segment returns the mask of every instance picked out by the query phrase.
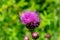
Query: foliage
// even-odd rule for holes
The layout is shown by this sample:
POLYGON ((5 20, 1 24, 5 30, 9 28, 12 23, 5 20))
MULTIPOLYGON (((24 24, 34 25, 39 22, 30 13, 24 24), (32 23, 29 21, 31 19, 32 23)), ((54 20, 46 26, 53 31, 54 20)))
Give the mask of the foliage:
POLYGON ((35 11, 39 12, 39 17, 40 15, 41 21, 39 27, 34 30, 35 31, 39 33, 39 38, 36 40, 46 40, 45 35, 45 34, 49 33, 51 35, 51 39, 49 40, 60 40, 60 17, 59 19, 60 15, 60 0, 0 0, 0 40, 24 40, 24 36, 27 34, 29 36, 29 40, 32 40, 31 34, 27 28, 26 29, 25 25, 22 24, 19 17, 19 13, 22 12, 22 11, 27 9, 32 10, 37 10, 35 11))

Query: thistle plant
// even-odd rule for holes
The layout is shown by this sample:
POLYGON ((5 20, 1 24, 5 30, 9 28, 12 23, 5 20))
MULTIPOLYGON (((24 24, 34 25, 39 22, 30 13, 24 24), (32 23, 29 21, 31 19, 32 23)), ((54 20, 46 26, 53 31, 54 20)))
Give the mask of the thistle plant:
POLYGON ((60 40, 60 0, 0 0, 0 40, 60 40), (20 15, 20 20, 19 18, 20 15), (29 10, 26 10, 27 9, 29 10), (21 13, 18 13, 19 12, 21 13))
POLYGON ((26 25, 26 26, 30 31, 32 34, 32 38, 35 39, 38 37, 38 34, 35 32, 34 31, 35 28, 39 26, 40 20, 39 15, 38 17, 38 12, 29 10, 25 10, 27 11, 23 11, 20 15, 20 17, 22 24, 26 25))

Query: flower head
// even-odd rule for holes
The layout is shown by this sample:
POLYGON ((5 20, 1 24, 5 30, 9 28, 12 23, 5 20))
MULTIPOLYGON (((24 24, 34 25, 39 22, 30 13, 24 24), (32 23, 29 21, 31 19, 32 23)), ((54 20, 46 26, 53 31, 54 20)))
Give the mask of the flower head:
POLYGON ((37 12, 35 11, 25 10, 27 11, 23 11, 21 15, 20 13, 20 16, 21 22, 27 26, 27 28, 33 28, 37 26, 38 26, 38 25, 40 21, 40 19, 37 12))

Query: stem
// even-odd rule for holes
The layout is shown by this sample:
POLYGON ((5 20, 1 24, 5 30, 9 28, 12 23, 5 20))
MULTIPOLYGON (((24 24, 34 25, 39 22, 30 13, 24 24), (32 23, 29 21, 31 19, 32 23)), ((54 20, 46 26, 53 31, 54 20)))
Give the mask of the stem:
POLYGON ((32 39, 35 40, 37 39, 32 39))
MULTIPOLYGON (((29 29, 29 30, 31 33, 31 35, 34 31, 34 29, 29 29)), ((35 39, 31 38, 33 39, 31 40, 37 40, 35 39)))
POLYGON ((34 29, 29 29, 29 30, 31 33, 31 35, 34 31, 34 29))

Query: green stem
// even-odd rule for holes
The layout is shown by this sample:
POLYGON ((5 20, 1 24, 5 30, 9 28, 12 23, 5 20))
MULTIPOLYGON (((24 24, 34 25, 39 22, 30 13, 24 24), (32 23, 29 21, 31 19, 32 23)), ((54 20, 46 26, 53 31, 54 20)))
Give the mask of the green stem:
POLYGON ((35 40, 37 39, 32 39, 35 40))

